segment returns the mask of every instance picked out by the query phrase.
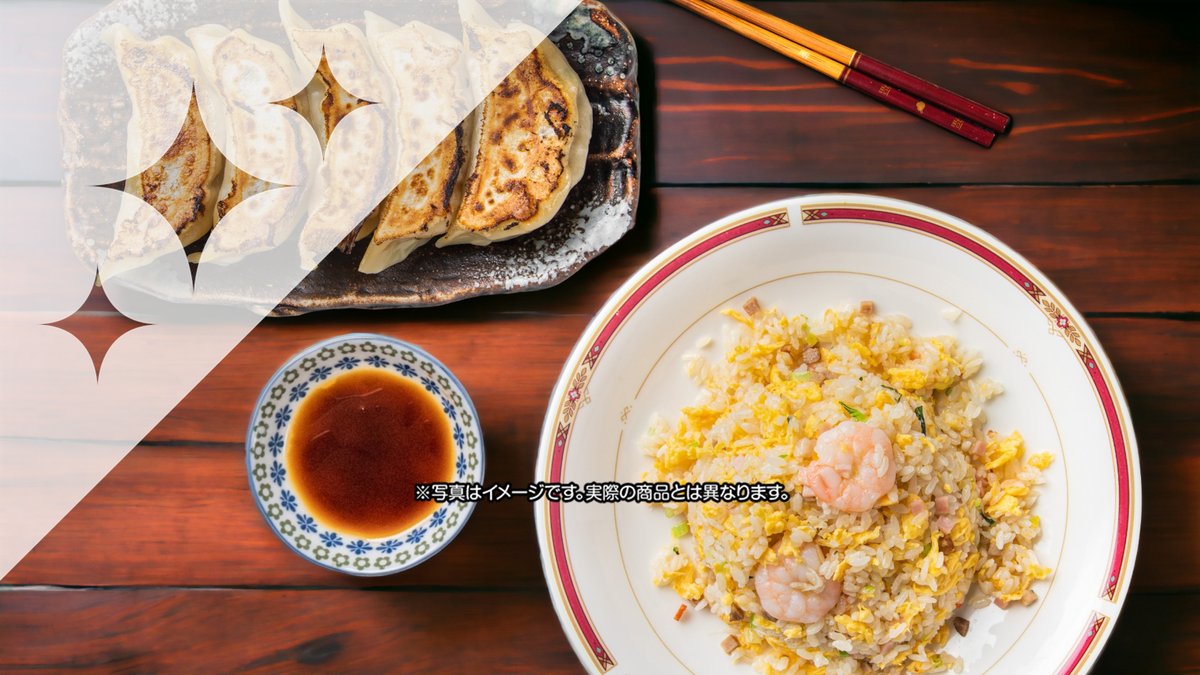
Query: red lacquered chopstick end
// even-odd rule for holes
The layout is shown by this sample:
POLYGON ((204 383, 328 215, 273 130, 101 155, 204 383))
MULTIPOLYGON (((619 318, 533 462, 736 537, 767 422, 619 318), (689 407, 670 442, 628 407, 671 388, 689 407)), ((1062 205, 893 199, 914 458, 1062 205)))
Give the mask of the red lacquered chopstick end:
POLYGON ((997 133, 1006 133, 1011 127, 1012 121, 1009 115, 945 89, 914 75, 858 52, 852 60, 851 67, 869 76, 906 91, 918 98, 931 102, 966 119, 997 133))
POLYGON ((933 104, 915 97, 893 86, 879 81, 856 70, 847 68, 840 79, 846 85, 876 99, 929 121, 951 132, 986 148, 991 148, 997 135, 992 131, 967 121, 933 104))

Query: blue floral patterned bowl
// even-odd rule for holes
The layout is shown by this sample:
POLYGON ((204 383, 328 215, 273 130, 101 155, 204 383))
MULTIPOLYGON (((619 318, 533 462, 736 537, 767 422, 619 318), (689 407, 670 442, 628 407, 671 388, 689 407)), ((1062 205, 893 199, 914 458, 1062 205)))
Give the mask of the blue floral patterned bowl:
POLYGON ((248 429, 246 445, 247 472, 252 493, 263 516, 275 534, 297 554, 323 567, 352 575, 373 576, 392 574, 420 564, 445 547, 464 526, 474 507, 474 502, 458 501, 442 505, 421 523, 393 536, 377 539, 364 539, 346 536, 318 522, 298 497, 285 463, 287 429, 304 397, 321 381, 357 368, 385 368, 421 384, 428 392, 438 397, 451 425, 456 451, 454 481, 481 484, 484 470, 482 434, 475 408, 461 383, 434 357, 414 345, 382 335, 350 334, 318 342, 290 359, 271 378, 258 399, 248 429))

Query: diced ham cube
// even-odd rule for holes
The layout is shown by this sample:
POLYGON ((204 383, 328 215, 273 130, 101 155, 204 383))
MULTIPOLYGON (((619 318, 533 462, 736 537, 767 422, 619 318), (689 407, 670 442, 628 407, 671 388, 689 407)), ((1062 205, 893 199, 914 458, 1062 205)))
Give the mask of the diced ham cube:
POLYGON ((738 639, 733 635, 728 635, 721 643, 721 647, 726 654, 731 654, 739 645, 738 639))

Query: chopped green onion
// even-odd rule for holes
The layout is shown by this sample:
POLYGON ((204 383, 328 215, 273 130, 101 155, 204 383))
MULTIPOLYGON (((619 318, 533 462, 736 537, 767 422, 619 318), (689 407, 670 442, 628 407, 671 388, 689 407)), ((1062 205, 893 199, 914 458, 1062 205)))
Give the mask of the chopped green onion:
POLYGON ((673 546, 672 549, 674 554, 679 555, 680 553, 678 546, 673 546))
POLYGON ((839 401, 840 404, 846 414, 850 417, 857 421, 862 422, 866 421, 869 417, 867 415, 843 402, 839 401))
POLYGON ((920 422, 921 426, 921 430, 922 434, 927 434, 926 421, 924 415, 923 406, 918 406, 913 410, 916 416, 920 422))
POLYGON ((671 534, 676 538, 681 538, 689 533, 689 525, 685 522, 681 522, 672 527, 671 534))
POLYGON ((874 592, 876 588, 872 585, 866 585, 863 590, 867 591, 868 592, 874 592))
POLYGON ((954 389, 954 386, 950 386, 944 390, 944 394, 948 397, 951 395, 954 389))
POLYGON ((819 341, 817 337, 813 333, 806 332, 805 339, 806 344, 811 347, 817 345, 819 341))
POLYGON ((932 542, 927 542, 923 548, 921 555, 922 558, 928 555, 932 548, 932 542))
POLYGON ((883 389, 890 391, 894 394, 896 398, 895 399, 898 403, 902 398, 902 396, 898 390, 888 385, 882 385, 883 389))
POLYGON ((839 650, 838 652, 840 656, 845 657, 849 656, 848 652, 843 650, 839 650))
POLYGON ((983 519, 989 526, 994 525, 996 521, 985 513, 981 507, 980 512, 983 519))
POLYGON ((802 382, 810 380, 812 375, 811 371, 794 371, 791 373, 791 377, 793 380, 802 382))

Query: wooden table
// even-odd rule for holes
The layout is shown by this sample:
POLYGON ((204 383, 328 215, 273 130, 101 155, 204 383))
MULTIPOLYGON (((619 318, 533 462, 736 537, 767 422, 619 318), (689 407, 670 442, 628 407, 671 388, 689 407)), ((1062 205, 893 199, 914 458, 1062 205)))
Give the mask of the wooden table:
MULTIPOLYGON (((882 106, 673 6, 652 0, 615 0, 611 6, 639 38, 644 118, 644 185, 636 230, 573 278, 549 292, 474 300, 431 310, 329 313, 263 322, 4 580, 0 600, 0 668, 221 671, 316 666, 337 671, 420 670, 465 672, 581 670, 557 622, 541 575, 531 507, 518 501, 480 505, 464 532, 434 563, 383 579, 356 579, 328 572, 295 557, 269 532, 253 504, 244 473, 243 434, 261 385, 288 356, 314 341, 355 330, 386 333, 423 345, 455 371, 473 395, 485 429, 490 481, 521 483, 531 478, 543 412, 562 363, 587 321, 622 280, 666 246, 723 214, 774 198, 831 190, 877 193, 931 205, 983 227, 1036 263, 1085 313, 1113 361, 1129 398, 1140 443, 1145 517, 1132 592, 1097 671, 1155 673, 1200 669, 1200 394, 1200 224, 1200 22, 1188 9, 1017 5, 1007 2, 764 2, 770 10, 1014 114, 1017 130, 987 152, 882 106)), ((83 339, 96 358, 131 324, 95 295, 79 314, 60 324, 83 339)))

